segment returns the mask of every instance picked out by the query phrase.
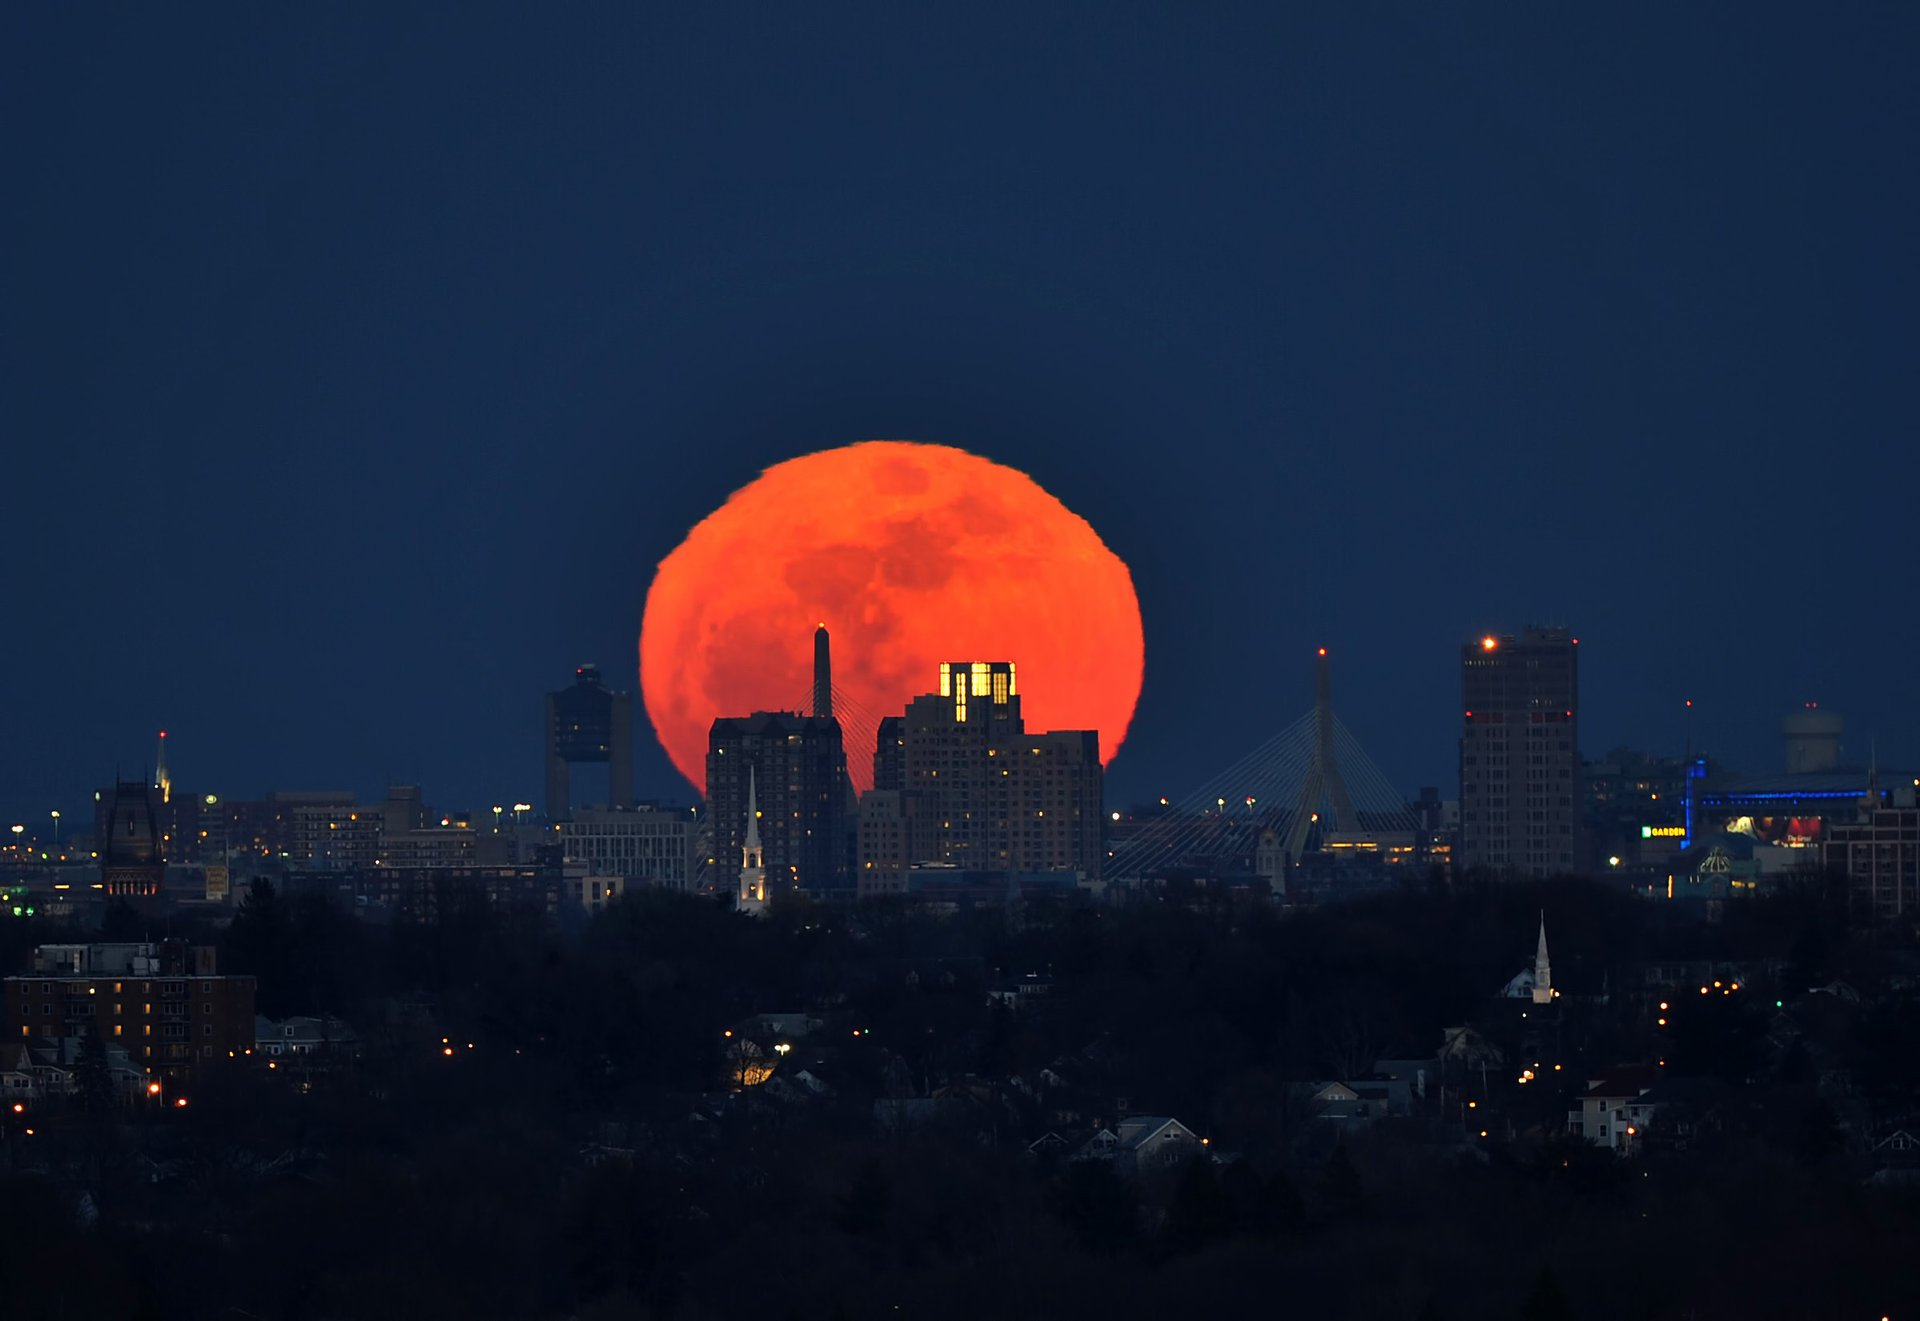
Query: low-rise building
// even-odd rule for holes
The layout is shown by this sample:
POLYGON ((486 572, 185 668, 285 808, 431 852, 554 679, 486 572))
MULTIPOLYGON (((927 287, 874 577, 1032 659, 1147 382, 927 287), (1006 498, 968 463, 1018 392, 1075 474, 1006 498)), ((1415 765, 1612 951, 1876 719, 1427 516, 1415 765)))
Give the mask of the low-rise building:
POLYGON ((1617 1068, 1587 1080, 1587 1089, 1580 1098, 1580 1109, 1568 1113, 1568 1131, 1594 1144, 1622 1154, 1630 1153, 1646 1129, 1659 1104, 1647 1096, 1661 1079, 1661 1071, 1653 1065, 1637 1065, 1617 1068))
POLYGON ((557 824, 563 861, 582 866, 590 877, 620 877, 626 884, 688 893, 693 887, 696 856, 696 820, 693 811, 640 808, 577 808, 570 819, 557 824))

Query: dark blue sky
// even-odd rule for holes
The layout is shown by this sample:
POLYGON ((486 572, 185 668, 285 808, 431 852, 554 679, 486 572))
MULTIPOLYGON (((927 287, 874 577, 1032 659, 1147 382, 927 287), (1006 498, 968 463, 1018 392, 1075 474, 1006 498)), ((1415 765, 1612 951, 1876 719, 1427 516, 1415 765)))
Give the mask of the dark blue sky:
MULTIPOLYGON (((1310 705, 1312 646, 1334 647, 1343 717, 1397 783, 1454 785, 1458 644, 1484 630, 1563 620, 1582 637, 1584 744, 1680 748, 1680 699, 1695 696, 1701 743, 1754 770, 1778 763, 1777 718, 1807 697, 1843 711, 1860 757, 1920 761, 1911 685, 1916 333, 1920 9, 1910 5, 1507 7, 1462 15, 1410 7, 1096 4, 1068 6, 461 6, 7 7, 0 15, 0 230, 6 640, 0 810, 31 820, 149 757, 153 729, 172 729, 178 781, 234 795, 419 779, 437 807, 537 797, 539 694, 591 658, 627 684, 651 569, 692 523, 769 462, 870 436, 947 441, 1025 469, 1097 527, 1134 570, 1146 618, 1147 686, 1109 791, 1117 800, 1190 788, 1310 705)), ((688 795, 643 730, 641 792, 688 795)))

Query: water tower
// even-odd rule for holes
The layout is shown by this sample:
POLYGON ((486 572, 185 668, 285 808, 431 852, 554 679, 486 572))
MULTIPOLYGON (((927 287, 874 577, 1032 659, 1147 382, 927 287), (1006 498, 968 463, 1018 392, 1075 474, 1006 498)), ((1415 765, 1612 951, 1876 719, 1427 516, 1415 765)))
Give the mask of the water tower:
POLYGON ((1800 711, 1791 713, 1782 719, 1782 731, 1786 754, 1786 770, 1790 773, 1829 772, 1838 766, 1843 720, 1840 715, 1820 708, 1818 702, 1807 702, 1800 711))

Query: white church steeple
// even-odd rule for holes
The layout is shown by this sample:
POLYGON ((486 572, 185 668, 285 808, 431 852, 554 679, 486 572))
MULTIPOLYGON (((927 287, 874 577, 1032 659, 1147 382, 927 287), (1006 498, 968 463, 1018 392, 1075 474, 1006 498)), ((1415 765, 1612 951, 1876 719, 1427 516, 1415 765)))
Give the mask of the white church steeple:
POLYGON ((1550 1004, 1553 998, 1549 953, 1543 913, 1542 911, 1533 974, 1532 1001, 1537 1005, 1550 1004))
POLYGON ((749 763, 749 787, 739 880, 737 908, 758 915, 765 915, 766 887, 763 849, 758 826, 759 816, 754 768, 749 763))

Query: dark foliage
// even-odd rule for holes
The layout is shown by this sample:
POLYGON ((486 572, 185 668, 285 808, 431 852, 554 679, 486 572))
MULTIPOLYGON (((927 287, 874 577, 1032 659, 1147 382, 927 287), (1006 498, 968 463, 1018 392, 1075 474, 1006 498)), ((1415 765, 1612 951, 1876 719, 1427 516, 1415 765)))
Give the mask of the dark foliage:
MULTIPOLYGON (((1856 1114, 1897 1115, 1919 1103, 1914 1000, 1876 980, 1887 951, 1836 925, 1815 894, 1691 927, 1594 886, 1491 886, 1468 881, 1289 918, 1204 904, 926 916, 898 907, 854 915, 799 903, 752 922, 707 902, 640 894, 569 930, 534 915, 455 907, 430 926, 385 928, 255 885, 219 939, 224 967, 256 975, 263 1013, 339 1015, 360 1034, 358 1057, 337 1067, 208 1073, 184 1112, 129 1114, 103 1090, 104 1059, 82 1058, 80 1104, 9 1128, 0 1194, 0 1271, 7 1317, 566 1318, 1165 1316, 1284 1310, 1322 1317, 1702 1318, 1893 1314, 1917 1301, 1904 1265, 1920 1216, 1911 1196, 1865 1183, 1856 1114), (1357 1127, 1338 1141, 1297 1085, 1365 1075, 1377 1058, 1431 1058, 1445 1029, 1468 1021, 1543 1076, 1521 1087, 1508 1069, 1433 1075, 1417 1117, 1357 1127), (1590 1069, 1666 1055, 1699 1120, 1684 1133, 1655 1130, 1630 1162, 1559 1131, 1590 1069), (1682 998, 1662 1029, 1632 970, 1647 958, 1799 961, 1869 992, 1860 1005, 1780 986, 1682 998), (1073 1148, 1126 1113, 1172 1115, 1212 1140, 1205 1157, 1139 1173, 1073 1148), (1527 1019, 1487 998, 1529 955, 1540 908, 1553 910, 1555 974, 1570 990, 1558 1013, 1527 1019), (781 1055, 749 1025, 767 1013, 815 1018, 781 1055), (1014 1008, 987 993, 1031 971, 1048 989, 1014 1008), (1797 1002, 1794 1039, 1775 1040, 1774 999, 1797 1002), (774 1081, 740 1090, 728 1078, 757 1059, 774 1081), (1827 1085, 1847 1078, 1846 1123, 1827 1085)), ((72 935, 38 920, 0 933, 0 957, 18 969, 34 942, 72 935)))

